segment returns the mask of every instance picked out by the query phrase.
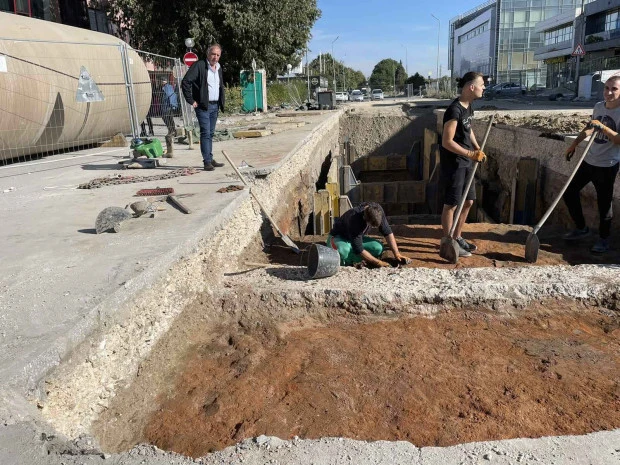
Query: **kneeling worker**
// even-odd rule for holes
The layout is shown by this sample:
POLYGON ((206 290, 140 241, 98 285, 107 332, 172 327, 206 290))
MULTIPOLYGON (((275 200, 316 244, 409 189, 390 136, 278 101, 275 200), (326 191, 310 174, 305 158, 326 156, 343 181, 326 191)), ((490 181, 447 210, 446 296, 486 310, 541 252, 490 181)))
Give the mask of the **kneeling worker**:
POLYGON ((341 217, 337 218, 326 242, 328 246, 339 251, 341 265, 350 265, 364 261, 370 265, 380 267, 389 267, 390 265, 380 259, 383 252, 383 246, 380 242, 365 235, 371 227, 378 227, 380 232, 385 236, 388 245, 397 261, 402 264, 406 264, 411 261, 400 254, 395 239, 382 208, 379 204, 372 202, 362 204, 345 212, 341 217))

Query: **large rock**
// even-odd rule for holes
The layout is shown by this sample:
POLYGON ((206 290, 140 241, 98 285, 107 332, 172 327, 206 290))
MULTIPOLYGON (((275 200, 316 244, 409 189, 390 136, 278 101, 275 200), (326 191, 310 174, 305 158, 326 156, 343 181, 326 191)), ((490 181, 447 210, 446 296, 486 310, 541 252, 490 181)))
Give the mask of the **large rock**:
POLYGON ((99 213, 97 217, 95 227, 97 234, 100 234, 104 232, 120 232, 121 223, 129 218, 132 218, 132 214, 128 211, 120 207, 107 207, 99 213))

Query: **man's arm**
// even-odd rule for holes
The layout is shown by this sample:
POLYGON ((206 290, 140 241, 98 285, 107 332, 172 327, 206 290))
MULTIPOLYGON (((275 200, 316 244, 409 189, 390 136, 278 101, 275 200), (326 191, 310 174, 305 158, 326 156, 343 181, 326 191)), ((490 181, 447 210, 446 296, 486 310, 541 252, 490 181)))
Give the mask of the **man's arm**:
POLYGON ((399 251, 395 238, 393 233, 386 236, 386 240, 390 249, 394 256, 397 261, 402 264, 406 264, 410 262, 410 260, 402 255, 399 251))
POLYGON ((186 73, 182 80, 181 85, 182 92, 184 97, 187 102, 195 108, 194 104, 198 104, 194 100, 192 93, 192 83, 199 77, 198 66, 199 62, 195 62, 189 69, 186 73))

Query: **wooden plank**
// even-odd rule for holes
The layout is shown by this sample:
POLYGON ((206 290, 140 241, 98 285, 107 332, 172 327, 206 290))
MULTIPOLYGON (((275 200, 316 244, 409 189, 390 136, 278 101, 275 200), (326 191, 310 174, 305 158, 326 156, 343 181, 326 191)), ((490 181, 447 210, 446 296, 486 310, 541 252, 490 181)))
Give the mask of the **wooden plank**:
POLYGON ((518 169, 516 195, 515 202, 514 223, 519 224, 530 225, 536 223, 536 211, 537 189, 539 166, 539 159, 531 157, 523 157, 519 159, 517 167, 518 169))
POLYGON ((339 199, 340 195, 338 183, 334 183, 328 182, 326 185, 326 189, 329 193, 330 197, 331 210, 334 218, 340 216, 339 211, 339 199))
POLYGON ((172 195, 167 195, 167 200, 184 213, 186 214, 190 214, 191 210, 184 205, 179 199, 172 195))
POLYGON ((383 156, 367 156, 367 162, 365 171, 385 171, 387 163, 387 157, 383 156))
POLYGON ((407 170, 407 156, 398 154, 387 155, 386 164, 386 170, 407 170))
POLYGON ((431 168, 430 163, 432 145, 437 143, 438 136, 436 132, 425 128, 424 133, 423 159, 422 170, 422 180, 428 180, 429 178, 431 168))
POLYGON ((425 203, 426 199, 426 189, 427 181, 408 181, 406 182, 398 182, 398 203, 425 203))
POLYGON ((254 138, 266 136, 272 134, 271 130, 241 130, 243 131, 238 131, 233 133, 234 138, 254 138))

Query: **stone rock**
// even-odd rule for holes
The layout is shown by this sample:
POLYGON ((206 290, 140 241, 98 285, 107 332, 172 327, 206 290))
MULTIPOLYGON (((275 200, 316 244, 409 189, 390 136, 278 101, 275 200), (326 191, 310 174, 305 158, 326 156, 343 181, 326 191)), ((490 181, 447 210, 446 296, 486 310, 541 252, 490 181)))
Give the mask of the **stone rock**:
POLYGON ((128 211, 120 207, 107 207, 98 214, 95 224, 96 233, 100 234, 104 232, 119 232, 122 222, 132 217, 132 214, 128 211))
POLYGON ((119 133, 114 136, 108 141, 102 144, 102 147, 126 147, 127 145, 127 141, 125 137, 122 133, 119 133))
POLYGON ((136 216, 140 216, 146 213, 151 205, 147 200, 143 199, 132 203, 129 207, 135 212, 136 216))

